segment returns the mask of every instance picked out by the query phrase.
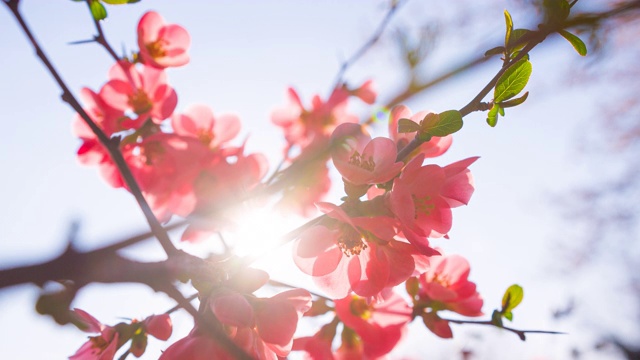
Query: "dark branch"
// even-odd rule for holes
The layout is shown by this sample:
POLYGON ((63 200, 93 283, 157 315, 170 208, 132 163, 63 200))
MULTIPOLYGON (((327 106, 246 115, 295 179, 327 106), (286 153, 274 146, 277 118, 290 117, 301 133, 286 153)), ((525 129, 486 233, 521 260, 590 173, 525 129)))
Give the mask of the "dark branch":
POLYGON ((109 139, 102 130, 90 117, 84 110, 67 86, 40 46, 25 22, 18 8, 19 1, 10 1, 5 3, 11 11, 35 50, 37 55, 53 77, 63 92, 62 99, 70 105, 82 118, 96 136, 100 142, 108 151, 128 187, 138 203, 152 231, 164 249, 168 256, 170 256, 178 252, 164 229, 153 213, 145 199, 140 188, 130 170, 119 149, 118 143, 109 139))
POLYGON ((486 325, 493 326, 499 328, 509 331, 516 334, 523 342, 526 338, 526 334, 536 333, 543 334, 567 334, 563 332, 550 331, 536 330, 521 330, 508 327, 504 326, 497 326, 490 321, 483 321, 461 320, 443 319, 442 320, 457 324, 465 324, 486 325))

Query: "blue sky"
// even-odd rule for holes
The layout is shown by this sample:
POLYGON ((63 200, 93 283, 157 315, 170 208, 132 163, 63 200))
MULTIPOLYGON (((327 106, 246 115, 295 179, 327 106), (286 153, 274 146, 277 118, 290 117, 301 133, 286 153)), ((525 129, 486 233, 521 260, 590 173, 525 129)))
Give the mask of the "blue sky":
MULTIPOLYGON (((447 252, 464 254, 471 261, 471 274, 485 300, 485 313, 499 306, 503 291, 514 282, 525 287, 525 302, 516 310, 514 327, 566 331, 571 334, 562 336, 534 335, 524 344, 514 335, 487 328, 454 327, 455 340, 441 341, 416 322, 399 352, 419 358, 425 354, 444 359, 465 347, 475 348, 482 358, 568 358, 567 348, 591 339, 582 322, 558 324, 550 321, 550 310, 564 305, 570 294, 594 292, 593 283, 558 276, 560 229, 572 226, 561 221, 551 195, 565 193, 578 182, 588 182, 590 175, 575 148, 577 128, 597 110, 594 100, 603 96, 590 87, 564 87, 577 73, 567 70, 583 61, 566 42, 553 38, 532 53, 533 73, 528 89, 531 93, 525 105, 508 111, 495 129, 486 126, 484 113, 469 114, 450 151, 436 162, 443 165, 471 156, 482 156, 472 167, 477 189, 469 206, 455 210, 451 240, 439 243, 447 252)), ((206 103, 216 112, 235 112, 239 114, 252 151, 265 151, 274 166, 283 144, 280 133, 269 122, 269 111, 284 104, 286 87, 294 86, 306 102, 316 93, 327 95, 341 62, 368 38, 384 14, 385 1, 265 1, 173 2, 160 0, 110 8, 105 31, 115 49, 136 49, 135 27, 141 15, 153 7, 169 22, 183 25, 192 34, 191 64, 169 71, 169 80, 179 95, 178 111, 193 103, 206 103)), ((64 249, 66 232, 72 220, 81 220, 79 247, 89 249, 145 229, 145 222, 132 197, 126 191, 109 189, 95 169, 78 166, 74 155, 80 142, 71 135, 72 110, 60 101, 60 91, 35 56, 7 10, 0 11, 0 116, 5 127, 0 134, 0 169, 4 169, 0 191, 0 268, 49 259, 64 249)), ((95 33, 85 5, 70 1, 40 2, 24 0, 22 10, 32 29, 75 94, 85 85, 97 91, 104 82, 112 59, 96 45, 69 46, 69 42, 90 38, 95 33)), ((85 335, 71 326, 57 327, 51 319, 37 315, 33 309, 38 292, 35 286, 28 285, 0 291, 0 354, 7 358, 62 358, 70 355, 84 342, 85 335)), ((165 296, 136 285, 93 286, 85 288, 73 304, 88 311, 107 324, 117 322, 119 317, 141 317, 173 306, 165 296)), ((510 1, 481 9, 470 1, 465 17, 477 9, 496 21, 482 21, 482 27, 455 29, 456 21, 447 21, 449 38, 439 46, 423 71, 426 78, 453 64, 483 52, 480 45, 497 43, 502 35, 502 8, 514 6, 510 1)), ((497 58, 467 76, 457 77, 406 103, 415 112, 428 109, 439 111, 463 107, 484 85, 501 65, 497 58)), ((383 101, 395 93, 407 77, 394 51, 392 38, 386 37, 345 75, 352 85, 373 77, 383 101)), ((415 0, 401 10, 390 27, 434 25, 437 13, 452 17, 445 1, 428 6, 415 0)), ((157 246, 143 245, 127 254, 146 259, 161 258, 157 246)), ((186 317, 177 317, 174 340, 184 335, 192 325, 186 317)), ((604 296, 592 296, 586 304, 597 309, 607 301, 604 296)), ((155 341, 146 358, 154 358, 163 345, 155 341)), ((524 13, 514 12, 516 25, 530 22, 524 13)), ((286 264, 271 273, 285 276, 291 268, 286 264)), ((373 110, 355 106, 353 110, 365 116, 373 110)), ((338 188, 328 200, 336 203, 341 194, 338 188)), ((609 292, 610 282, 596 293, 609 292)), ((387 133, 385 125, 379 127, 381 135, 387 133)), ((298 276, 292 282, 310 281, 298 276)))

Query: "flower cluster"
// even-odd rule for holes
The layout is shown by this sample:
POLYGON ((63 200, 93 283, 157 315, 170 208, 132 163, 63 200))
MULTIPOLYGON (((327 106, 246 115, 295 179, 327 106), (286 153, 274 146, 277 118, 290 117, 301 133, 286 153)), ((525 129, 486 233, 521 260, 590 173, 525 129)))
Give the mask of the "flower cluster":
MULTIPOLYGON (((233 114, 215 114, 207 105, 192 105, 177 113, 178 95, 168 82, 165 68, 188 64, 189 34, 180 26, 166 23, 155 11, 144 15, 138 25, 139 53, 131 60, 121 59, 110 69, 107 82, 96 92, 86 88, 81 91, 87 115, 116 144, 152 210, 161 221, 168 221, 172 216, 211 215, 216 221, 188 225, 181 238, 192 242, 219 230, 221 225, 232 221, 225 218, 225 210, 248 199, 254 189, 279 195, 278 202, 307 216, 315 205, 324 215, 298 235, 293 247, 293 260, 300 270, 309 275, 332 301, 331 307, 321 298, 312 303, 310 292, 300 289, 288 290, 268 298, 254 295, 270 278, 264 271, 234 267, 229 279, 205 286, 192 279, 200 300, 200 314, 190 334, 166 348, 160 359, 232 359, 227 343, 211 333, 225 334, 237 347, 256 359, 284 358, 293 350, 304 351, 311 359, 380 358, 389 353, 403 337, 408 323, 420 315, 429 329, 441 337, 452 337, 448 322, 437 315, 446 309, 467 316, 481 316, 482 300, 473 283, 468 281, 469 265, 461 256, 443 256, 429 241, 447 237, 452 227, 452 209, 468 203, 475 189, 469 166, 477 160, 475 156, 444 166, 424 163, 429 158, 440 156, 452 145, 452 135, 440 137, 399 131, 401 118, 416 125, 434 114, 424 111, 414 114, 402 104, 390 110, 388 137, 372 137, 356 116, 347 113, 348 100, 354 96, 371 105, 376 99, 371 80, 354 89, 344 85, 337 86, 326 101, 316 95, 306 108, 295 90, 288 89, 289 105, 274 111, 270 120, 284 131, 285 146, 282 167, 267 182, 261 182, 268 169, 264 155, 257 153, 245 154, 244 143, 234 143, 241 130, 240 118, 233 114), (312 336, 293 339, 300 318, 334 312, 335 318, 312 336), (346 195, 340 205, 320 201, 330 188, 329 159, 341 175, 346 195), (412 305, 392 289, 406 282, 412 305), (334 351, 332 344, 341 323, 341 345, 334 351)), ((145 350, 147 334, 166 341, 172 330, 168 315, 152 316, 141 322, 106 327, 82 310, 74 310, 86 330, 97 334, 79 349, 72 359, 112 359, 125 341, 132 340, 130 352, 139 357, 145 350)), ((83 141, 77 153, 80 163, 97 166, 105 180, 114 187, 127 187, 107 149, 79 116, 74 123, 74 133, 83 141)))
POLYGON ((411 304, 396 292, 389 289, 385 291, 383 299, 377 302, 371 302, 366 298, 351 294, 341 299, 333 300, 334 306, 330 308, 323 299, 314 302, 314 307, 304 316, 318 316, 331 312, 335 313, 335 318, 311 336, 301 337, 294 340, 293 349, 304 353, 306 359, 380 359, 393 350, 403 337, 407 330, 407 325, 416 317, 421 317, 427 328, 439 337, 449 338, 453 336, 448 320, 441 318, 438 312, 449 310, 465 316, 474 317, 481 316, 483 301, 476 289, 475 284, 467 279, 470 270, 468 262, 460 255, 443 256, 438 255, 430 257, 430 267, 418 276, 410 278, 407 282, 407 291, 411 297, 411 304), (333 345, 339 323, 343 324, 339 347, 335 350, 333 345))
MULTIPOLYGON (((337 127, 331 137, 331 154, 333 162, 343 178, 348 198, 342 206, 325 203, 318 203, 318 208, 327 215, 327 221, 304 232, 296 243, 294 250, 294 260, 302 271, 313 276, 316 283, 333 298, 342 298, 353 292, 364 297, 380 297, 386 288, 401 284, 411 276, 421 273, 429 262, 429 256, 439 253, 429 245, 428 239, 446 236, 452 225, 451 208, 468 203, 474 189, 472 177, 468 168, 477 158, 470 158, 442 167, 435 165, 423 165, 426 153, 431 156, 442 154, 446 147, 436 151, 433 147, 440 147, 444 140, 433 140, 422 145, 406 165, 397 158, 397 150, 408 144, 395 132, 391 138, 380 137, 372 139, 359 124, 346 123, 337 127), (359 199, 365 194, 369 195, 367 202, 359 199)), ((391 123, 397 123, 397 117, 409 113, 407 107, 393 109, 391 123)))
POLYGON ((315 202, 320 201, 329 190, 331 185, 327 163, 329 155, 326 150, 329 145, 331 134, 338 125, 348 123, 358 123, 358 118, 354 115, 347 112, 349 98, 354 96, 368 104, 375 102, 376 94, 372 87, 372 81, 367 81, 358 88, 350 90, 345 86, 341 86, 334 89, 328 100, 324 101, 317 95, 313 96, 311 108, 306 109, 296 91, 292 88, 288 89, 289 104, 285 107, 275 109, 271 116, 272 122, 283 129, 285 139, 287 143, 284 150, 285 160, 290 169, 289 174, 295 170, 295 174, 289 175, 290 180, 285 188, 281 203, 283 207, 296 211, 305 216, 309 216, 315 202))
POLYGON ((418 291, 411 291, 414 298, 415 307, 421 310, 424 323, 435 334, 443 338, 451 338, 453 335, 448 321, 442 319, 437 315, 438 311, 449 310, 465 316, 474 317, 483 315, 481 310, 483 303, 481 296, 476 290, 476 284, 467 280, 470 270, 469 262, 458 254, 449 256, 436 256, 431 258, 431 266, 428 271, 420 275, 418 291))
MULTIPOLYGON (((192 105, 179 114, 176 110, 178 99, 176 91, 169 85, 165 68, 185 65, 188 61, 189 34, 179 25, 167 25, 157 12, 149 12, 142 17, 138 26, 139 62, 120 60, 109 71, 109 79, 97 93, 85 87, 81 93, 86 112, 105 134, 117 142, 125 160, 156 216, 162 221, 168 221, 173 214, 185 217, 195 212, 206 213, 220 210, 256 187, 267 170, 266 160, 262 154, 245 154, 244 145, 236 146, 229 144, 239 133, 241 125, 238 116, 231 114, 215 115, 207 105, 192 105)), ((83 142, 77 153, 80 162, 87 165, 96 165, 107 182, 116 188, 126 186, 108 152, 79 116, 74 123, 74 132, 83 142)), ((186 240, 198 239, 203 231, 212 231, 216 227, 208 229, 192 228, 185 235, 186 240)))
POLYGON ((74 309, 72 312, 76 319, 79 327, 85 331, 91 333, 97 333, 100 335, 89 337, 88 341, 80 347, 76 353, 68 358, 74 360, 112 360, 118 348, 122 346, 131 339, 130 352, 138 358, 145 352, 147 344, 147 333, 160 340, 166 340, 171 336, 172 330, 172 325, 170 317, 166 314, 149 316, 141 322, 134 320, 130 323, 120 323, 114 326, 105 325, 101 323, 91 315, 80 309, 74 309))
MULTIPOLYGON (((247 268, 243 273, 231 278, 209 295, 206 301, 207 315, 214 315, 214 321, 234 343, 247 353, 259 359, 273 359, 287 356, 292 348, 294 334, 299 319, 311 306, 311 296, 308 291, 300 289, 286 291, 269 298, 259 298, 251 294, 265 284, 269 277, 265 272, 247 268)), ((177 359, 186 360, 209 359, 213 356, 219 359, 234 359, 217 339, 201 329, 196 325, 189 335, 170 346, 160 358, 166 360, 177 359)))

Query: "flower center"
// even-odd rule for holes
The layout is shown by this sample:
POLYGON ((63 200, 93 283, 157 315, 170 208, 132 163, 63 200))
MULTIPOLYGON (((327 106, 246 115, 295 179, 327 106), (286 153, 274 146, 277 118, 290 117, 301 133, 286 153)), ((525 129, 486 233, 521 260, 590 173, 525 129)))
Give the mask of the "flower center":
POLYGON ((151 110, 153 106, 153 104, 149 98, 144 90, 140 88, 136 90, 134 94, 129 97, 129 104, 133 109, 134 112, 139 115, 143 114, 151 110))
POLYGON ((416 195, 412 195, 413 200, 415 209, 415 218, 417 218, 419 214, 430 215, 431 211, 435 208, 435 204, 431 203, 431 197, 427 195, 422 197, 417 197, 416 195))
POLYGON ((92 344, 92 348, 97 349, 98 349, 98 354, 102 353, 102 351, 103 351, 108 347, 109 343, 104 337, 100 336, 95 336, 93 337, 89 337, 90 340, 92 344))
POLYGON ((431 282, 433 282, 438 283, 444 287, 450 287, 450 281, 447 276, 442 276, 441 278, 441 274, 435 274, 432 279, 431 282))
POLYGON ((375 163, 372 156, 369 156, 368 159, 367 159, 357 151, 354 151, 349 160, 349 164, 359 167, 363 169, 371 172, 373 171, 375 167, 375 163))
POLYGON ((213 133, 204 129, 198 129, 196 133, 197 138, 204 144, 208 146, 210 144, 214 137, 213 133))
POLYGON ((340 235, 338 239, 338 246, 347 257, 349 257, 352 255, 359 255, 362 251, 368 247, 364 241, 361 234, 348 224, 344 224, 341 228, 340 235))
POLYGON ((158 142, 150 142, 141 147, 141 158, 146 165, 151 166, 158 162, 163 154, 164 154, 165 150, 163 146, 158 142))
POLYGON ((151 57, 155 59, 160 57, 164 57, 166 55, 166 51, 164 50, 164 46, 167 42, 162 39, 159 39, 155 41, 150 43, 145 44, 145 46, 147 50, 151 57))
POLYGON ((351 313, 365 320, 369 319, 372 314, 371 309, 369 305, 364 298, 357 297, 353 296, 350 305, 350 309, 351 313))

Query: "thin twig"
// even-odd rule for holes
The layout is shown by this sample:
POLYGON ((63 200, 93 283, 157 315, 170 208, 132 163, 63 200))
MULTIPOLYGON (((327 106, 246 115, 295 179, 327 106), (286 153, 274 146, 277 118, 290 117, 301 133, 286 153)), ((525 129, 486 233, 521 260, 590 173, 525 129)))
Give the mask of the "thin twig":
POLYGON ((521 330, 504 326, 498 326, 490 321, 459 320, 447 319, 442 318, 442 320, 457 324, 464 324, 487 325, 492 326, 509 331, 518 335, 520 339, 524 341, 526 337, 525 335, 529 333, 552 334, 568 334, 564 332, 549 331, 537 330, 521 330))
MULTIPOLYGON (((275 280, 271 279, 267 282, 272 286, 285 287, 293 289, 299 288, 298 287, 285 283, 275 280)), ((330 301, 334 301, 334 299, 329 298, 323 295, 311 291, 307 289, 306 289, 310 294, 319 298, 330 301)))
MULTIPOLYGON (((92 16, 91 17, 93 20, 97 33, 94 37, 95 42, 101 45, 111 56, 117 63, 121 59, 115 52, 106 39, 102 28, 99 20, 92 16)), ((86 2, 89 8, 90 13, 91 11, 91 0, 87 0, 86 2)))
POLYGON ((403 0, 393 0, 389 9, 374 33, 369 40, 365 43, 349 58, 343 62, 335 78, 334 84, 332 91, 341 85, 343 77, 348 68, 354 64, 361 57, 379 40, 388 24, 397 10, 407 1, 403 0))
MULTIPOLYGON (((180 305, 177 305, 173 307, 166 311, 165 310, 165 314, 170 314, 182 308, 180 305)), ((197 298, 198 298, 199 294, 197 293, 186 298, 187 300, 192 301, 197 298)))
POLYGON ((501 76, 512 66, 527 55, 531 50, 545 39, 552 31, 548 30, 541 30, 534 33, 526 39, 522 39, 522 43, 526 41, 526 45, 518 54, 518 55, 505 64, 485 86, 469 103, 459 110, 462 116, 463 117, 482 108, 481 104, 483 99, 496 85, 501 76))

